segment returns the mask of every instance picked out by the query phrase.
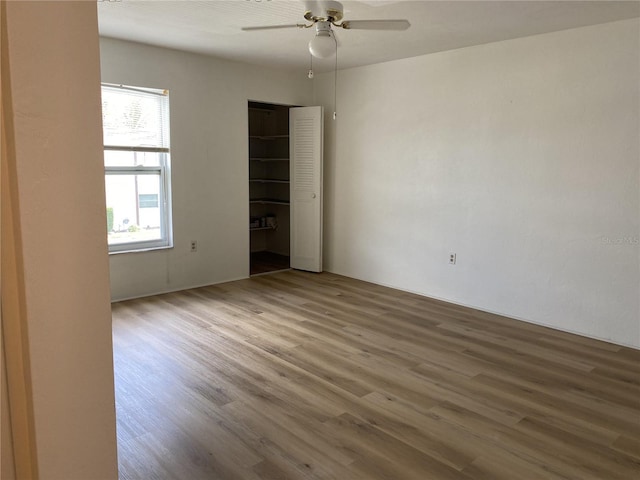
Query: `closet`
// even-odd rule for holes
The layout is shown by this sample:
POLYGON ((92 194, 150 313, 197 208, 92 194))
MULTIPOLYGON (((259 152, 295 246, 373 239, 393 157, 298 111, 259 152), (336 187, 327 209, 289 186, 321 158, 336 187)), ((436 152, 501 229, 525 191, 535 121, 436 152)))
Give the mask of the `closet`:
POLYGON ((254 275, 292 268, 315 272, 322 272, 322 203, 323 107, 293 107, 250 101, 248 105, 249 147, 249 223, 250 245, 250 274, 254 275))
POLYGON ((249 102, 248 108, 249 128, 249 191, 250 271, 252 275, 290 268, 290 216, 289 107, 285 106, 254 102, 249 102))

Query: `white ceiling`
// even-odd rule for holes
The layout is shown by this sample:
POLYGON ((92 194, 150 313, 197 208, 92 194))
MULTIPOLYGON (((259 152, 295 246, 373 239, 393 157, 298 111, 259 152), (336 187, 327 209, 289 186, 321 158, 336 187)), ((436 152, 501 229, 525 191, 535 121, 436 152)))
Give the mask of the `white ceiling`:
MULTIPOLYGON (((403 32, 386 31, 338 30, 336 34, 339 42, 339 68, 359 66, 475 45, 640 16, 640 1, 490 1, 344 0, 345 19, 409 19, 412 28, 403 32)), ((309 62, 308 41, 313 37, 313 29, 291 29, 243 32, 240 27, 249 26, 304 23, 305 3, 299 0, 250 0, 170 1, 117 0, 98 2, 100 35, 210 55, 243 62, 287 68, 307 68, 309 62)), ((314 60, 314 68, 320 70, 332 69, 334 60, 314 60)))

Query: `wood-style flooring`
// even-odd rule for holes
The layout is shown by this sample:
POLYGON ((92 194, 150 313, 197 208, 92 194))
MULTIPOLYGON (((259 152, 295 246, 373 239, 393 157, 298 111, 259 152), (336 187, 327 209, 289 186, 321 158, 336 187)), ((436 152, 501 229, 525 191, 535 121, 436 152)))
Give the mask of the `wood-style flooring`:
POLYGON ((640 351, 630 349, 334 275, 288 271, 230 283, 113 304, 113 316, 120 479, 331 479, 508 480, 563 479, 640 479, 640 351))

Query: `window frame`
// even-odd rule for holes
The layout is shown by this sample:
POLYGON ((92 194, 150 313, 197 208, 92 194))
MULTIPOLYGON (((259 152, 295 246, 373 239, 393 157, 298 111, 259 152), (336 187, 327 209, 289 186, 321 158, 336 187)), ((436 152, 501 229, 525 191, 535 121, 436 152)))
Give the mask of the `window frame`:
MULTIPOLYGON (((110 145, 104 144, 104 151, 152 153, 158 153, 159 164, 155 166, 138 165, 134 166, 105 166, 105 188, 108 175, 159 175, 159 190, 158 207, 160 211, 160 238, 152 240, 131 241, 114 244, 108 244, 109 254, 128 253, 173 248, 172 214, 171 195, 171 174, 170 147, 163 147, 110 145)), ((168 90, 153 89, 102 83, 100 88, 106 87, 113 89, 129 90, 152 95, 161 95, 166 97, 166 104, 162 106, 165 110, 166 123, 165 127, 167 136, 170 136, 169 101, 168 90)))

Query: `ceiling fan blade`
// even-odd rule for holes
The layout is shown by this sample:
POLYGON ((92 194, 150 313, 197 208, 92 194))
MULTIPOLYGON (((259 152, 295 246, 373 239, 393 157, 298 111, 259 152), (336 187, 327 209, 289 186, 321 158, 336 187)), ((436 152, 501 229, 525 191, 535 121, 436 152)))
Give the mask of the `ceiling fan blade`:
POLYGON ((279 25, 265 26, 243 27, 240 29, 243 31, 250 31, 271 30, 277 29, 294 28, 303 28, 307 26, 303 24, 289 24, 287 25, 279 25))
POLYGON ((343 21, 340 27, 347 29, 356 29, 379 30, 393 30, 400 31, 407 30, 411 25, 409 21, 405 19, 398 19, 396 20, 361 20, 343 21))

